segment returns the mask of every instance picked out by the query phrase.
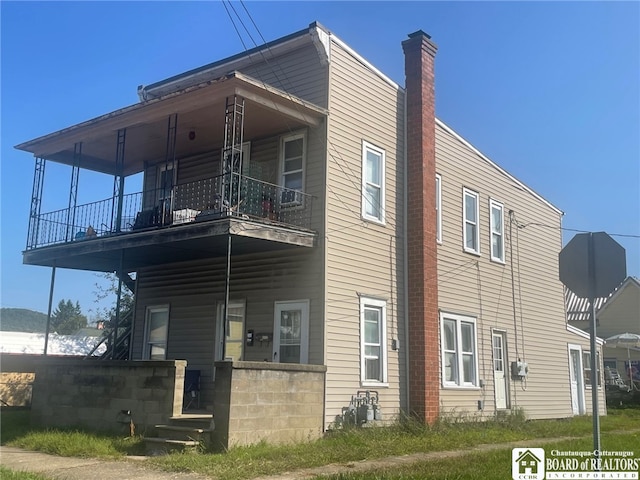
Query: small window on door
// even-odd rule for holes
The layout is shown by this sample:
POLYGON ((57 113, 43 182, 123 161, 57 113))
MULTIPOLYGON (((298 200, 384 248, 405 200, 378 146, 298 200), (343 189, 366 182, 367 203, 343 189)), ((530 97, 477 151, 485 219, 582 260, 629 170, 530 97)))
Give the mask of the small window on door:
POLYGON ((273 361, 284 363, 297 363, 304 364, 308 362, 308 346, 309 300, 301 300, 303 301, 281 302, 276 302, 275 307, 273 354, 273 361))
POLYGON ((145 318, 145 341, 143 354, 143 358, 149 360, 165 360, 167 357, 167 340, 169 316, 169 306, 156 306, 152 307, 147 307, 145 318))

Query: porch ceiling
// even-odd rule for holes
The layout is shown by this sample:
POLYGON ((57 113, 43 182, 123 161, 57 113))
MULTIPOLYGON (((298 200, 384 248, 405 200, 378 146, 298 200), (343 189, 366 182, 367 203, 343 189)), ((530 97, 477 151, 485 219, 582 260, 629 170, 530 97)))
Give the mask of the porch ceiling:
POLYGON ((107 272, 113 272, 119 269, 122 254, 124 271, 131 272, 145 267, 184 261, 223 256, 227 254, 227 244, 228 234, 232 235, 232 255, 263 252, 300 247, 314 247, 316 234, 305 230, 295 230, 237 218, 227 218, 214 221, 197 222, 160 229, 153 229, 132 233, 130 232, 30 250, 23 252, 23 264, 107 272))
POLYGON ((142 171, 146 162, 165 160, 169 117, 177 113, 176 154, 178 158, 222 147, 223 142, 226 98, 235 95, 245 99, 244 125, 244 139, 258 138, 288 131, 305 126, 317 126, 327 114, 326 110, 238 72, 233 72, 227 76, 165 95, 159 98, 135 104, 102 116, 20 144, 15 148, 33 153, 37 157, 69 165, 73 164, 74 144, 82 141, 82 155, 80 167, 110 174, 114 173, 118 130, 126 128, 125 152, 124 157, 125 169, 124 174, 129 175, 142 171), (189 139, 189 132, 195 132, 195 139, 189 139))

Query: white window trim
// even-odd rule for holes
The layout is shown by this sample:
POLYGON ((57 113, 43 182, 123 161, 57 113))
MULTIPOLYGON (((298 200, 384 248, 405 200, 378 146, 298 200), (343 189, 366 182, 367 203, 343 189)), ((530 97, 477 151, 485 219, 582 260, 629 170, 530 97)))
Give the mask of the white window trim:
POLYGON ((360 382, 361 386, 369 386, 384 387, 388 386, 387 349, 386 311, 386 302, 382 300, 366 297, 360 297, 360 382), (381 309, 380 330, 381 357, 380 361, 382 372, 382 381, 366 379, 365 364, 364 311, 366 307, 372 307, 381 309))
POLYGON ((440 343, 441 355, 441 373, 442 385, 445 388, 462 389, 479 389, 478 351, 477 344, 477 337, 478 335, 476 318, 467 316, 449 313, 441 312, 440 317, 440 325, 441 339, 440 343), (443 334, 444 330, 444 320, 454 320, 456 324, 456 354, 458 378, 458 382, 453 382, 445 380, 444 370, 445 366, 445 354, 443 334), (461 349, 461 323, 472 323, 474 332, 473 339, 474 375, 475 383, 467 382, 462 382, 463 364, 461 349))
MULTIPOLYGON (((306 131, 302 131, 282 136, 280 140, 279 165, 279 172, 280 184, 282 188, 287 188, 285 185, 285 143, 302 138, 303 142, 302 157, 302 162, 301 169, 293 171, 287 172, 287 174, 301 172, 302 174, 302 188, 298 191, 304 192, 306 183, 306 179, 307 135, 306 131)), ((284 205, 291 206, 302 204, 303 196, 296 194, 295 196, 295 200, 291 202, 280 202, 284 205)))
POLYGON ((464 251, 478 256, 481 254, 480 245, 480 234, 479 201, 479 193, 464 187, 463 190, 463 240, 463 247, 464 251), (475 244, 477 248, 476 250, 467 247, 467 220, 466 197, 470 196, 475 198, 475 216, 476 220, 475 225, 476 226, 475 233, 475 244))
MULTIPOLYGON (((585 374, 586 370, 585 358, 588 357, 590 363, 591 359, 591 350, 582 350, 581 364, 583 375, 584 388, 587 390, 591 390, 592 386, 593 372, 593 368, 589 365, 590 376, 589 383, 587 383, 587 378, 585 374)), ((598 390, 602 390, 602 384, 603 380, 602 375, 602 367, 601 369, 602 360, 600 357, 600 351, 596 351, 596 360, 598 364, 596 371, 597 376, 598 390)))
POLYGON ((442 179, 440 174, 436 174, 436 219, 437 223, 436 238, 437 243, 442 244, 442 179))
POLYGON ((149 322, 149 318, 151 313, 162 311, 167 311, 167 322, 166 326, 164 347, 165 351, 165 360, 168 349, 168 336, 170 317, 170 306, 167 304, 163 305, 159 305, 147 306, 145 312, 144 335, 143 355, 143 359, 150 360, 151 348, 150 349, 149 330, 150 325, 149 322))
POLYGON ((385 186, 385 172, 386 154, 385 150, 370 143, 363 140, 362 143, 362 165, 361 206, 362 219, 385 226, 386 221, 385 219, 386 215, 385 208, 386 203, 385 186), (380 204, 379 208, 380 216, 378 217, 370 215, 366 212, 367 200, 365 195, 367 182, 365 177, 366 161, 366 155, 369 150, 380 155, 381 159, 380 171, 381 183, 379 186, 380 190, 380 204))
POLYGON ((489 201, 490 234, 489 239, 489 248, 491 261, 503 264, 505 264, 505 242, 504 205, 496 200, 490 198, 489 201), (495 257, 493 250, 493 235, 498 235, 494 230, 493 210, 497 208, 500 212, 501 224, 501 232, 499 235, 501 238, 501 248, 500 257, 495 257))
MULTIPOLYGON (((224 359, 222 357, 223 343, 227 341, 225 337, 224 342, 222 338, 224 307, 224 302, 218 302, 217 310, 216 333, 216 342, 214 356, 216 361, 220 361, 224 359)), ((244 360, 245 350, 244 342, 246 341, 245 333, 246 323, 246 300, 242 299, 237 300, 230 300, 228 304, 228 308, 241 307, 244 309, 244 316, 242 322, 242 335, 240 341, 243 345, 241 351, 241 358, 235 360, 244 360)), ((231 360, 230 357, 225 357, 225 361, 231 360)), ((230 332, 226 331, 226 336, 228 336, 230 332)))

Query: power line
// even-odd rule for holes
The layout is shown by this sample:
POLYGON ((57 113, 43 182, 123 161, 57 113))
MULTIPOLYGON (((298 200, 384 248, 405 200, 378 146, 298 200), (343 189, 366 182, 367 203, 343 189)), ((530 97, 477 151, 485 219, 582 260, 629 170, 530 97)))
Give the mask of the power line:
MULTIPOLYGON (((535 222, 531 222, 522 224, 516 221, 515 222, 518 229, 523 229, 530 226, 535 226, 547 228, 552 229, 557 229, 562 231, 566 231, 580 233, 591 233, 591 230, 576 229, 561 227, 535 222)), ((608 235, 616 237, 636 238, 640 238, 640 234, 634 234, 612 233, 606 232, 608 235)))

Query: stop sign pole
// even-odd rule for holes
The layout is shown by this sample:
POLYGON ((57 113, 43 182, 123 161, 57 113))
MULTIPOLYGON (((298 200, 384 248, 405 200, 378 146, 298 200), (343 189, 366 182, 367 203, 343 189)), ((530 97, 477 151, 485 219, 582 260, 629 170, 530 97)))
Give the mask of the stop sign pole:
POLYGON ((596 289, 597 279, 595 269, 595 251, 594 247, 593 234, 589 234, 588 239, 588 251, 589 287, 590 293, 589 297, 590 315, 590 348, 591 376, 592 404, 593 430, 593 439, 594 453, 596 456, 596 462, 598 462, 601 448, 600 428, 599 407, 599 401, 597 383, 599 376, 598 371, 599 367, 597 362, 596 341, 597 336, 596 331, 597 327, 596 310, 595 302, 596 298, 596 289))
POLYGON ((580 298, 588 298, 590 315, 590 350, 593 429, 594 455, 599 459, 600 439, 599 402, 597 383, 599 377, 596 350, 596 311, 595 302, 596 298, 607 297, 626 277, 626 259, 625 250, 607 234, 603 232, 576 234, 573 239, 562 249, 559 255, 559 267, 560 279, 564 285, 580 298))

